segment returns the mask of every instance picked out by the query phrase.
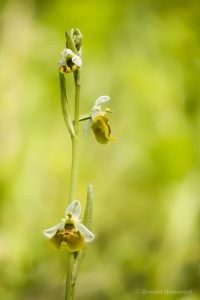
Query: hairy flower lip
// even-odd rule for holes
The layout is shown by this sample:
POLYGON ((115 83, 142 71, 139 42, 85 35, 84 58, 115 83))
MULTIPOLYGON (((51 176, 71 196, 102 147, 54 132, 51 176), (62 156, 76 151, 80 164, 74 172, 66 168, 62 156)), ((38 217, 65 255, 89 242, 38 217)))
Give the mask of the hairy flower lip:
POLYGON ((94 133, 95 137, 98 142, 102 144, 106 144, 109 140, 112 140, 111 133, 111 129, 108 120, 108 118, 103 115, 97 115, 93 122, 92 129, 94 133))

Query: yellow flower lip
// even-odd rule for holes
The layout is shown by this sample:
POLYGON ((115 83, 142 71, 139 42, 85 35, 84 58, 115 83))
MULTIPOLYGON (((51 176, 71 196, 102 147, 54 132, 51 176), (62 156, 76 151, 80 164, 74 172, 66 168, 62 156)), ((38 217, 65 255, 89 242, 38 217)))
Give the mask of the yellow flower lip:
POLYGON ((93 131, 96 139, 99 143, 104 144, 105 144, 109 141, 114 140, 114 137, 111 136, 111 128, 109 124, 108 119, 105 115, 97 115, 93 121, 92 128, 93 131))
POLYGON ((58 230, 55 236, 50 239, 50 241, 51 245, 57 249, 65 249, 71 252, 74 252, 79 251, 84 248, 85 244, 84 236, 79 231, 74 228, 70 228, 72 229, 66 229, 58 230))
POLYGON ((64 74, 73 72, 77 70, 78 68, 78 66, 70 61, 69 59, 66 63, 66 65, 64 65, 60 66, 59 71, 60 73, 64 74))

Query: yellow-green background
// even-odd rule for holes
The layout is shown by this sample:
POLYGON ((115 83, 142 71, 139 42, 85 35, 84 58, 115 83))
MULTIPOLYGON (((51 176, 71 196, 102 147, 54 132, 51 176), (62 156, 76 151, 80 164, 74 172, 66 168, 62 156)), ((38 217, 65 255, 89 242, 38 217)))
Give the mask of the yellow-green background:
MULTIPOLYGON (((105 300, 176 299, 199 300, 198 291, 200 278, 199 269, 199 216, 200 174, 199 163, 200 143, 199 139, 200 121, 200 6, 199 1, 158 1, 132 0, 70 1, 13 1, 0 2, 0 150, 0 300, 59 300, 64 298, 65 264, 65 253, 51 250, 42 235, 42 230, 58 223, 63 216, 67 203, 71 157, 70 139, 66 130, 61 112, 58 75, 56 64, 65 45, 64 30, 79 26, 84 36, 81 101, 81 113, 88 113, 96 98, 102 95, 110 95, 112 113, 110 122, 117 141, 104 146, 97 144, 92 133, 85 137, 81 125, 78 198, 85 204, 87 183, 93 182, 95 198, 93 230, 97 238, 89 248, 78 277, 75 300, 105 300), (144 290, 165 290, 193 290, 191 295, 144 295, 144 290)), ((71 104, 73 94, 69 92, 71 104)))

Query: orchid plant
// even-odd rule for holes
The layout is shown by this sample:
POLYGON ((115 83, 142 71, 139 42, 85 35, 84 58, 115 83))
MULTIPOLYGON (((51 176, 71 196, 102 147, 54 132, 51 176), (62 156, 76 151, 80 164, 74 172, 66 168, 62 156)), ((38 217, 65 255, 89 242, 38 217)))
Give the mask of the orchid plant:
POLYGON ((59 73, 61 97, 61 103, 64 120, 71 137, 72 147, 72 156, 71 173, 69 193, 69 203, 64 216, 60 223, 50 228, 43 231, 44 235, 55 249, 62 249, 67 251, 67 270, 65 292, 65 300, 73 300, 74 294, 74 289, 79 268, 80 263, 84 255, 86 248, 86 244, 92 242, 96 236, 91 231, 93 208, 93 188, 91 184, 88 185, 88 189, 86 205, 84 212, 83 223, 80 219, 81 213, 81 202, 76 200, 77 184, 79 133, 79 122, 84 121, 85 125, 84 127, 86 132, 90 129, 92 130, 98 143, 104 144, 115 139, 115 138, 111 136, 111 129, 107 115, 107 114, 112 112, 109 108, 102 109, 101 105, 111 99, 107 96, 100 96, 95 102, 90 112, 80 116, 79 114, 80 96, 80 77, 82 64, 82 60, 81 56, 82 52, 82 35, 79 29, 72 29, 71 31, 65 33, 66 39, 66 47, 61 53, 61 57, 59 60, 57 65, 59 73), (74 108, 74 118, 72 119, 70 112, 70 108, 66 91, 65 79, 69 74, 73 74, 74 78, 75 91, 74 108))

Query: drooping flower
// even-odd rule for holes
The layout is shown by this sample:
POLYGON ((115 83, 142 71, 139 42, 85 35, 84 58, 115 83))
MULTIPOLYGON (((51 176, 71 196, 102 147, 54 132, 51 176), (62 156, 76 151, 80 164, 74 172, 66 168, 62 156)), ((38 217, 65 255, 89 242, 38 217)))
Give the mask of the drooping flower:
POLYGON ((71 252, 75 252, 79 251, 84 248, 85 244, 93 241, 95 237, 93 233, 84 225, 80 223, 81 205, 80 201, 74 200, 68 207, 65 213, 65 218, 63 218, 61 223, 43 231, 44 234, 49 240, 54 247, 58 249, 65 249, 71 252))
POLYGON ((106 115, 112 111, 108 108, 107 107, 104 111, 101 107, 101 104, 110 100, 110 96, 101 96, 96 100, 91 112, 90 116, 91 116, 90 120, 86 121, 86 131, 89 127, 93 130, 95 137, 98 142, 102 144, 106 144, 109 141, 115 140, 115 139, 111 134, 111 128, 109 122, 109 121, 106 115))
POLYGON ((63 74, 73 72, 80 68, 82 64, 82 60, 80 56, 75 54, 71 49, 65 48, 61 53, 61 57, 58 62, 58 66, 59 72, 63 74))

